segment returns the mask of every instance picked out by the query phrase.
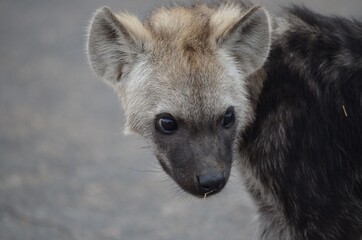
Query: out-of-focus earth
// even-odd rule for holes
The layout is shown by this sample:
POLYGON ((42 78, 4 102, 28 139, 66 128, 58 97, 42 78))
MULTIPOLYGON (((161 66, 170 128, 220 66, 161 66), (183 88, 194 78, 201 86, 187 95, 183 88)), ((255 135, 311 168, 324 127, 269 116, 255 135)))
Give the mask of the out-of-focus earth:
MULTIPOLYGON (((85 51, 85 38, 88 25, 94 11, 101 6, 107 5, 116 11, 127 10, 143 18, 151 9, 170 1, 138 0, 81 0, 77 1, 65 0, 3 0, 0 4, 0 240, 121 240, 125 239, 172 240, 199 239, 218 240, 223 239, 232 240, 249 239, 253 234, 253 216, 254 208, 243 189, 239 175, 235 170, 226 189, 221 194, 205 200, 195 199, 183 192, 163 173, 146 142, 136 136, 123 136, 122 131, 123 115, 116 96, 110 88, 96 78, 88 66, 85 51)), ((293 2, 303 3, 316 11, 356 17, 362 19, 362 0, 309 0, 293 2)), ((280 5, 286 5, 287 1, 274 0, 263 2, 273 12, 278 11, 280 5)))

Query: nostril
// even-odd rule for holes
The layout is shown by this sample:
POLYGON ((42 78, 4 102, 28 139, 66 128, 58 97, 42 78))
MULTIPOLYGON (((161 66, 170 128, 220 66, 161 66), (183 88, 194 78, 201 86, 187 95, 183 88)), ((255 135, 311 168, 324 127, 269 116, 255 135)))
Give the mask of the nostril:
POLYGON ((204 175, 198 176, 197 175, 197 180, 198 186, 201 191, 207 192, 220 190, 225 184, 226 179, 225 178, 223 173, 221 172, 217 173, 212 173, 204 175))

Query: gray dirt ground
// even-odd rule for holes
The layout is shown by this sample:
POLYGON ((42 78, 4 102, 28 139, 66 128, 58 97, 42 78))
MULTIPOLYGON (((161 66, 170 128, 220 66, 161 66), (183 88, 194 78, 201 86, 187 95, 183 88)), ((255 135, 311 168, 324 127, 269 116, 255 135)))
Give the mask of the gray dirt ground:
MULTIPOLYGON (((207 201, 194 199, 180 191, 162 172, 146 143, 140 138, 122 136, 122 114, 116 98, 111 89, 96 79, 87 65, 84 48, 87 25, 95 9, 106 4, 116 10, 126 9, 142 17, 155 6, 156 1, 127 0, 99 0, 64 1, 48 0, 3 0, 0 4, 0 178, 0 240, 117 240, 124 239, 171 240, 200 239, 217 240, 224 239, 233 240, 248 239, 253 233, 252 215, 253 208, 239 183, 237 172, 233 176, 225 192, 207 201)), ((304 4, 318 11, 349 16, 361 16, 362 0, 322 0, 314 1, 310 0, 304 4)), ((274 11, 277 4, 286 4, 281 0, 263 1, 274 11)), ((157 1, 161 4, 169 1, 157 1)))

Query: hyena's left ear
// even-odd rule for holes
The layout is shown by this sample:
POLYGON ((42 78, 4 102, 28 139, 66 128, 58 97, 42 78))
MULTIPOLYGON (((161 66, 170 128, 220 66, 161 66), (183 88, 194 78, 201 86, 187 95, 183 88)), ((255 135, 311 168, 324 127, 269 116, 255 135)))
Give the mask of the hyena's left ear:
POLYGON ((88 39, 88 56, 91 65, 97 75, 108 83, 113 86, 122 79, 122 78, 132 66, 137 55, 141 53, 146 43, 150 41, 150 35, 148 31, 136 17, 126 14, 115 15, 108 7, 103 7, 97 11, 91 23, 88 39))
POLYGON ((224 24, 224 28, 216 38, 217 43, 221 49, 225 49, 236 61, 239 68, 244 74, 248 75, 254 72, 263 66, 269 54, 271 42, 271 26, 269 16, 265 9, 258 5, 257 5, 245 10, 242 10, 238 17, 235 20, 228 24, 224 24))

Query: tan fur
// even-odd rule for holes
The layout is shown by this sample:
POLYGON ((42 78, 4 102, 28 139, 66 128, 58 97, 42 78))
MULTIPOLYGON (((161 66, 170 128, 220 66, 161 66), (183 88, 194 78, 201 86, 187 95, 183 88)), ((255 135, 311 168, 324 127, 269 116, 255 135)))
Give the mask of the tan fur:
POLYGON ((138 39, 143 42, 150 42, 152 38, 150 32, 145 28, 143 24, 136 16, 126 13, 121 13, 116 15, 119 21, 123 24, 126 29, 128 29, 133 36, 134 39, 138 39))
POLYGON ((232 27, 242 18, 246 9, 232 3, 228 3, 230 4, 225 4, 221 6, 218 10, 213 13, 210 18, 210 26, 211 24, 213 30, 212 37, 215 39, 217 39, 229 32, 232 27))
POLYGON ((249 6, 227 0, 225 3, 211 5, 199 4, 189 7, 158 8, 143 23, 133 15, 122 13, 113 15, 108 8, 99 10, 91 27, 89 48, 91 63, 97 74, 111 84, 117 91, 123 106, 126 118, 126 133, 135 132, 146 137, 150 136, 155 115, 161 112, 168 112, 185 122, 194 123, 208 120, 213 121, 218 117, 223 115, 228 106, 234 106, 240 124, 240 128, 244 128, 252 119, 252 105, 247 95, 251 93, 257 94, 262 85, 259 83, 249 88, 248 75, 259 68, 266 58, 269 48, 269 33, 268 26, 269 22, 265 17, 264 10, 258 10, 259 6, 249 6), (257 29, 254 34, 264 33, 268 35, 246 37, 246 41, 265 40, 261 48, 256 45, 255 49, 244 48, 243 41, 238 42, 244 22, 243 18, 249 18, 249 13, 254 10, 260 12, 254 18, 267 24, 261 24, 262 29, 257 29), (119 64, 115 60, 120 52, 115 50, 121 45, 121 54, 119 64), (108 28, 112 28, 117 35, 113 36, 108 28), (102 27, 103 22, 109 22, 106 26, 102 27), (118 78, 114 79, 117 71, 119 71, 118 78), (118 23, 114 23, 114 19, 118 19, 118 23), (97 47, 94 51, 93 44, 97 47), (97 20, 103 18, 107 20, 97 20))

